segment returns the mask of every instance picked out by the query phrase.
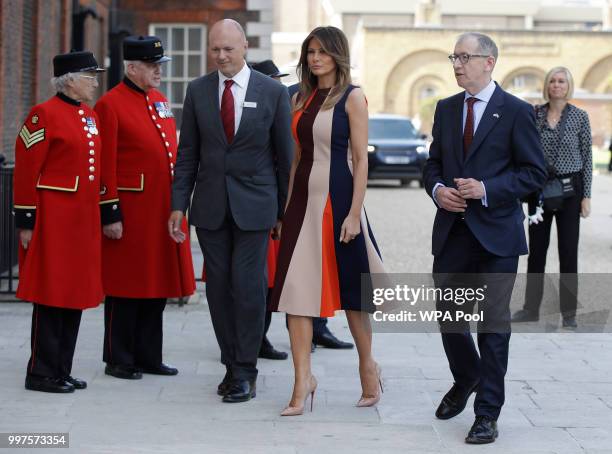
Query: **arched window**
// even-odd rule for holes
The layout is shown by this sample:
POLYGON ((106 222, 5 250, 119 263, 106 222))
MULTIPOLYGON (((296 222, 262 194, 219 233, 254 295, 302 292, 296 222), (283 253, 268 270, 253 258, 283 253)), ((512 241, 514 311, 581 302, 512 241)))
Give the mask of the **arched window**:
POLYGON ((421 88, 419 92, 419 100, 425 100, 427 99, 436 97, 438 93, 438 91, 436 87, 429 85, 428 85, 421 87, 421 88))
POLYGON ((514 71, 505 78, 502 84, 503 88, 513 94, 536 93, 540 93, 542 89, 544 75, 543 71, 530 68, 523 68, 514 71))

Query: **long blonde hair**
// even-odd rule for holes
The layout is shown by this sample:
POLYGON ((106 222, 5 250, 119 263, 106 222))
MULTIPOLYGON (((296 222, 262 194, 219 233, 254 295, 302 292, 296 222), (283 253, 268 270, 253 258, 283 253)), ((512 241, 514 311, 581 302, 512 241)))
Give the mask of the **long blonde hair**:
POLYGON ((326 99, 322 105, 321 110, 330 109, 338 102, 348 87, 351 83, 350 66, 350 54, 348 41, 344 33, 338 28, 331 26, 317 27, 309 34, 303 42, 301 48, 301 53, 297 69, 297 73, 300 80, 299 85, 299 98, 295 108, 296 111, 304 109, 306 104, 317 87, 318 83, 318 77, 312 74, 308 65, 308 48, 311 40, 315 38, 319 41, 323 49, 328 55, 332 57, 336 65, 336 82, 326 99))

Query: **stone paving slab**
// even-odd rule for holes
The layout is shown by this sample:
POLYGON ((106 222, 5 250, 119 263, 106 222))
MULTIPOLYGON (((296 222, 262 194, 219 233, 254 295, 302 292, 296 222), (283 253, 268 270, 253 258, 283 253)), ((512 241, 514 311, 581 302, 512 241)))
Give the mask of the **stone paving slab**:
MULTIPOLYGON (((0 347, 0 379, 5 385, 0 392, 0 431, 70 431, 72 452, 103 453, 158 453, 175 452, 258 453, 280 452, 285 453, 465 453, 469 452, 522 453, 603 453, 612 446, 612 364, 597 360, 608 354, 609 335, 580 335, 573 344, 558 335, 513 334, 506 404, 499 419, 500 437, 495 445, 484 447, 466 446, 462 441, 472 421, 472 396, 465 412, 450 421, 437 421, 432 413, 451 383, 437 334, 387 334, 375 336, 375 353, 383 368, 385 394, 377 407, 361 409, 353 407, 360 393, 355 351, 317 350, 313 357, 313 369, 319 380, 313 412, 294 418, 282 418, 278 415, 290 396, 292 383, 291 361, 261 361, 257 398, 247 404, 223 404, 214 392, 223 373, 212 331, 201 329, 210 323, 206 305, 169 306, 165 314, 166 360, 178 366, 182 372, 176 377, 145 376, 142 381, 122 381, 104 375, 100 354, 103 313, 101 308, 85 312, 73 372, 89 381, 89 389, 68 395, 49 395, 23 390, 23 373, 29 352, 28 333, 20 324, 8 325, 4 321, 30 317, 28 304, 3 304, 0 311, 12 317, 0 317, 0 326, 5 336, 17 341, 0 347), (584 348, 589 350, 588 361, 577 368, 575 362, 584 348), (567 363, 554 356, 566 350, 572 359, 567 363), (556 372, 563 380, 553 378, 556 372)), ((278 348, 289 348, 282 320, 275 320, 269 335, 278 348)), ((343 338, 350 336, 343 316, 330 320, 333 331, 343 338)))

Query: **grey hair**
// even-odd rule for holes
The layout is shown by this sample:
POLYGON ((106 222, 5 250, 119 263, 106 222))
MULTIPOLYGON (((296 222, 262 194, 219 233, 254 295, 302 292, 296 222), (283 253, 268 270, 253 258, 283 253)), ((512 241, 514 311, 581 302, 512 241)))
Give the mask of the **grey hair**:
POLYGON ((68 85, 68 82, 74 81, 77 77, 77 73, 67 73, 57 77, 53 77, 51 80, 51 84, 53 88, 56 92, 63 93, 65 94, 66 89, 68 85))
POLYGON ((498 56, 498 49, 496 44, 489 36, 482 33, 476 32, 467 32, 462 34, 457 38, 457 44, 467 38, 472 37, 476 39, 478 43, 478 51, 483 55, 489 55, 494 57, 497 62, 498 56))
POLYGON ((138 62, 134 60, 124 60, 123 62, 123 66, 124 74, 127 75, 128 69, 128 65, 131 64, 135 64, 138 62))
POLYGON ((128 65, 132 64, 137 66, 143 64, 144 62, 140 60, 123 60, 123 64, 124 74, 127 74, 128 65))

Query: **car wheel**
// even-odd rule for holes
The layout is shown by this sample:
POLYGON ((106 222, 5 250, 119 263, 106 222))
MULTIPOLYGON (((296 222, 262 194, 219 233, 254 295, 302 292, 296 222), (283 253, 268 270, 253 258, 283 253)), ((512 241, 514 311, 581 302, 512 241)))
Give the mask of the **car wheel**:
POLYGON ((410 179, 400 179, 400 186, 402 187, 406 187, 410 185, 411 181, 410 179))

